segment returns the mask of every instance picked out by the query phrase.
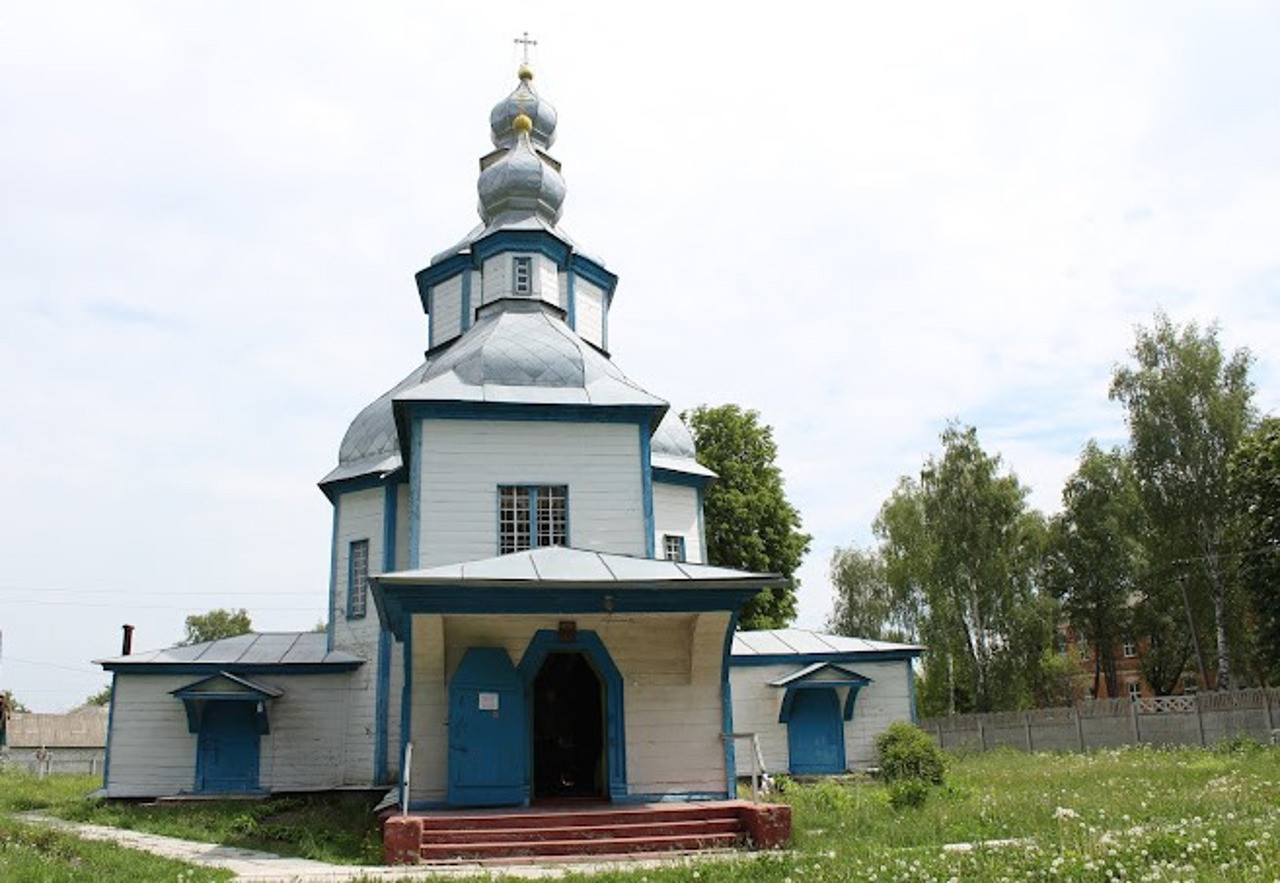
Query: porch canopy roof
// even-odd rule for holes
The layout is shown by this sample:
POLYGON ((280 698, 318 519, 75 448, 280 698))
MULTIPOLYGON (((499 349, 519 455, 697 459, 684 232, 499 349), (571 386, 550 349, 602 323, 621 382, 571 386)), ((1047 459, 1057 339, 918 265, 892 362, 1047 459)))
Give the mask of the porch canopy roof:
POLYGON ((411 613, 605 613, 734 611, 762 589, 786 585, 785 577, 674 561, 652 559, 564 547, 545 547, 486 559, 419 570, 388 573, 370 577, 380 618, 401 639, 411 613))

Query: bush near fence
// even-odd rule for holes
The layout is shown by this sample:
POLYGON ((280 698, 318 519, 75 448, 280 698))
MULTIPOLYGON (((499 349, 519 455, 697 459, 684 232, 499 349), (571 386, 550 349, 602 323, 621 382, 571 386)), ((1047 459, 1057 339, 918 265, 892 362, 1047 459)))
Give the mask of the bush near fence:
POLYGON ((1210 692, 1178 696, 1089 700, 1071 707, 961 715, 921 719, 918 724, 946 751, 985 751, 1000 747, 1031 751, 1081 751, 1138 744, 1208 746, 1225 739, 1247 738, 1266 743, 1280 738, 1280 688, 1258 688, 1242 690, 1210 692))

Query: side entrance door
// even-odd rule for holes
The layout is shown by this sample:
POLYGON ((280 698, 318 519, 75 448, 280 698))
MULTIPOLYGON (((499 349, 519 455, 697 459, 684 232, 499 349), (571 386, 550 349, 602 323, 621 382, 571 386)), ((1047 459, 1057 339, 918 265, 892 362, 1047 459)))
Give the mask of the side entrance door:
POLYGON ((449 697, 449 762, 448 803, 453 806, 513 805, 529 802, 529 792, 527 771, 529 753, 523 684, 504 649, 498 648, 472 648, 467 650, 450 684, 449 697))
POLYGON ((844 732, 839 700, 835 688, 808 688, 795 691, 788 728, 790 773, 798 775, 839 773, 845 770, 844 732))
POLYGON ((246 701, 213 701, 208 702, 203 712, 198 740, 198 762, 197 787, 199 791, 220 792, 239 792, 258 790, 259 740, 254 712, 254 703, 246 701))

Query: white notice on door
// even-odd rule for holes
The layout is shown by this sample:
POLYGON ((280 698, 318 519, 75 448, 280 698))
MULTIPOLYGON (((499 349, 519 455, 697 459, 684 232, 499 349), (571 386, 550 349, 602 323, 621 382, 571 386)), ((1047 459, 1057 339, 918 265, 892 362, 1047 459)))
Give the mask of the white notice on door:
POLYGON ((499 694, 495 692, 480 692, 478 695, 478 708, 482 711, 495 711, 499 709, 499 694))

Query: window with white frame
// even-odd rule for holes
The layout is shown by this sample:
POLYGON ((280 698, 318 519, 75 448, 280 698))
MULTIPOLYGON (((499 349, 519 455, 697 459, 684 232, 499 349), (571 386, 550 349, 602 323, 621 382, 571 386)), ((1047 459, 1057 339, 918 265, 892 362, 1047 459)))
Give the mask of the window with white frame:
POLYGON ((1123 658, 1135 658, 1137 655, 1137 648, 1135 643, 1130 641, 1125 641, 1122 646, 1123 658))
POLYGON ((1131 701, 1141 698, 1142 692, 1140 681, 1128 681, 1126 684, 1128 695, 1131 701))
POLYGON ((682 535, 663 534, 663 555, 666 560, 682 562, 686 561, 685 539, 682 535))
POLYGON ((506 554, 538 547, 567 545, 567 486, 519 486, 499 486, 499 554, 506 554))
POLYGON ((348 590, 347 617, 353 619, 365 617, 367 610, 368 580, 369 572, 369 540, 363 539, 351 543, 349 547, 348 590))
POLYGON ((532 293, 532 258, 527 257, 514 257, 513 262, 513 270, 514 292, 518 295, 528 295, 532 293))

